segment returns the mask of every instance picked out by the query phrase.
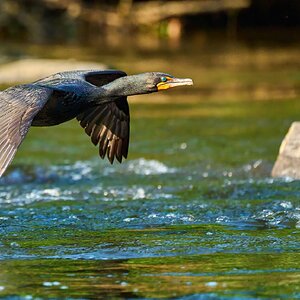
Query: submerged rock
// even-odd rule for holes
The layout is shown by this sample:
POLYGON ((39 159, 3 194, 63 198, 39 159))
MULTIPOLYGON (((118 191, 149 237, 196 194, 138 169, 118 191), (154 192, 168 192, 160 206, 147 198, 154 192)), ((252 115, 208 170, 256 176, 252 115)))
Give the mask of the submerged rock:
POLYGON ((273 168, 272 173, 272 177, 287 177, 295 179, 300 179, 300 122, 294 122, 291 126, 280 147, 279 154, 273 168))

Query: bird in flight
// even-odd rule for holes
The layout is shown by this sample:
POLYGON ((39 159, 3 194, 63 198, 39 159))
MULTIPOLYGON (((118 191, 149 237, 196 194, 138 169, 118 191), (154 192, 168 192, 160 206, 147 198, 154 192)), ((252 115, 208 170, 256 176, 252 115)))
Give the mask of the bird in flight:
POLYGON ((111 164, 116 159, 121 163, 123 157, 127 158, 129 144, 130 118, 127 96, 151 93, 179 86, 192 85, 193 81, 188 78, 182 79, 160 72, 151 72, 128 76, 125 72, 116 70, 85 70, 81 71, 71 71, 58 73, 32 83, 15 86, 0 92, 0 178, 13 159, 18 148, 22 142, 31 126, 53 126, 75 118, 79 121, 94 145, 99 145, 99 154, 101 158, 107 157, 111 164))

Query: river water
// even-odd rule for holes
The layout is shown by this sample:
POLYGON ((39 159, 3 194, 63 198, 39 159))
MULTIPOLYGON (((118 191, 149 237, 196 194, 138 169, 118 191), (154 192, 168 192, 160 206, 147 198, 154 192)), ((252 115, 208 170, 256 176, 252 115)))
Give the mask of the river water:
MULTIPOLYGON (((297 48, 284 49, 278 48, 244 47, 206 51, 163 51, 122 54, 98 54, 94 51, 70 49, 68 53, 80 58, 97 60, 132 73, 153 70, 166 71, 182 77, 192 77, 195 83, 193 87, 129 99, 131 110, 131 141, 129 158, 125 163, 112 165, 97 158, 97 151, 76 121, 50 128, 32 128, 6 175, 0 181, 0 296, 5 299, 40 299, 49 298, 90 299, 112 298, 117 299, 151 299, 156 298, 191 299, 300 299, 300 182, 288 178, 274 179, 269 176, 282 139, 291 123, 299 118, 300 105, 299 96, 300 75, 297 48)), ((29 55, 42 56, 43 49, 28 49, 29 55)), ((63 50, 57 47, 52 56, 63 57, 63 50)))

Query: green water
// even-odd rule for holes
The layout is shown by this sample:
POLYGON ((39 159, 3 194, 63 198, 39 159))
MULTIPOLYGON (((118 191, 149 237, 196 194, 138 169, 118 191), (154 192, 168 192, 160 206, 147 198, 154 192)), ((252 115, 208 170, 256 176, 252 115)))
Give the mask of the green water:
MULTIPOLYGON (((0 296, 5 299, 67 298, 71 299, 132 298, 213 299, 300 299, 300 182, 287 179, 271 179, 270 173, 282 139, 292 121, 299 120, 300 102, 298 96, 256 100, 244 93, 247 86, 250 91, 262 83, 269 87, 286 88, 280 84, 280 66, 275 64, 262 70, 249 64, 238 70, 229 66, 222 71, 214 65, 202 71, 197 63, 199 74, 192 68, 195 87, 191 89, 180 89, 164 94, 142 96, 143 103, 136 102, 139 98, 134 98, 131 104, 131 141, 129 159, 121 165, 112 165, 97 158, 97 150, 75 121, 51 128, 32 128, 7 174, 0 181, 0 296), (222 73, 228 76, 229 86, 241 78, 242 87, 230 93, 207 95, 203 89, 213 85, 222 73), (205 70, 210 70, 205 82, 205 70)), ((283 69, 284 79, 295 91, 299 86, 298 64, 290 64, 283 69)), ((178 75, 189 76, 185 66, 191 66, 193 62, 188 59, 182 60, 182 54, 178 54, 178 75)), ((125 60, 116 62, 118 68, 127 68, 125 60)), ((98 60, 110 61, 113 57, 103 56, 98 60)), ((136 57, 136 65, 131 71, 141 68, 136 57)), ((166 64, 160 62, 157 66, 166 69, 166 64)), ((170 66, 172 73, 176 73, 175 66, 170 66)), ((149 69, 153 61, 143 67, 149 69)))

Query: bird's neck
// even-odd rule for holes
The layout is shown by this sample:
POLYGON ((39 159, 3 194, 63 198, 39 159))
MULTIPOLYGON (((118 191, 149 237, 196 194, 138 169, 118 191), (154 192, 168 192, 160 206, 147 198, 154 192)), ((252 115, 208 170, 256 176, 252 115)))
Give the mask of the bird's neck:
POLYGON ((149 93, 149 92, 146 87, 142 84, 141 84, 137 75, 130 75, 132 76, 127 76, 119 78, 113 81, 112 82, 101 87, 101 97, 118 97, 136 95, 149 93))

